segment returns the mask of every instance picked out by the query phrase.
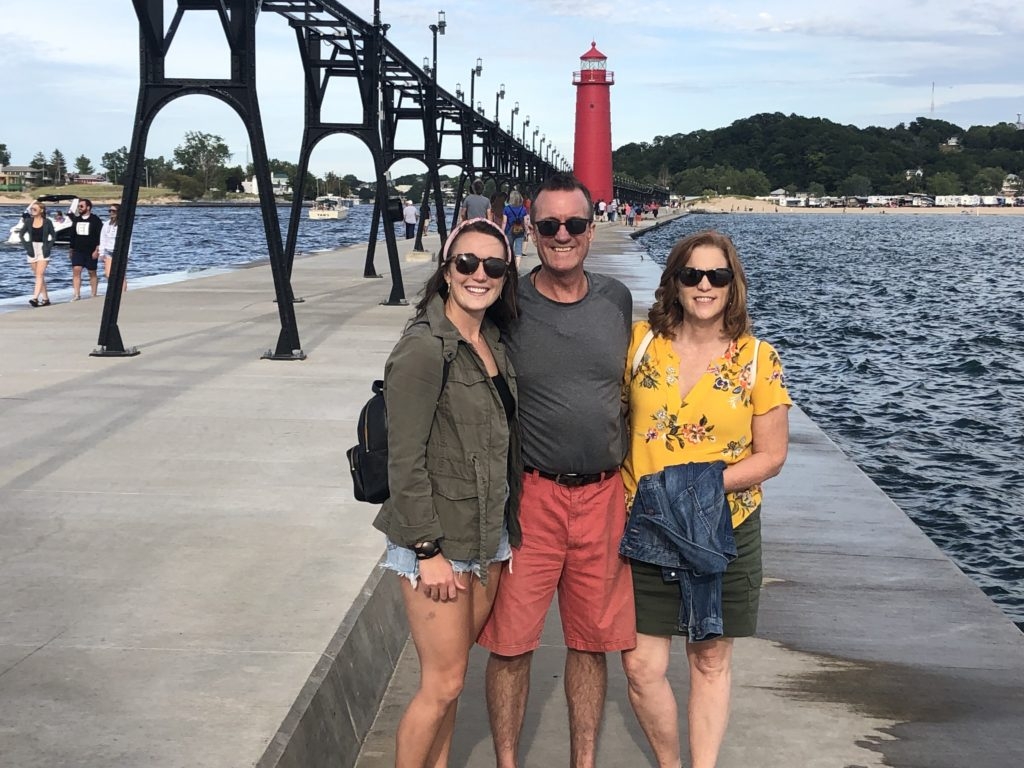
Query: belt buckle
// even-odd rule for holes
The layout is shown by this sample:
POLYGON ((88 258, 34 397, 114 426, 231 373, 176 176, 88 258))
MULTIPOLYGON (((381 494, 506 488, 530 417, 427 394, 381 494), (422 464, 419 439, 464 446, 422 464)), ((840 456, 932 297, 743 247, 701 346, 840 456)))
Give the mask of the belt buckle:
POLYGON ((585 483, 583 483, 584 478, 581 474, 564 473, 560 473, 555 476, 555 483, 564 487, 579 487, 585 483))

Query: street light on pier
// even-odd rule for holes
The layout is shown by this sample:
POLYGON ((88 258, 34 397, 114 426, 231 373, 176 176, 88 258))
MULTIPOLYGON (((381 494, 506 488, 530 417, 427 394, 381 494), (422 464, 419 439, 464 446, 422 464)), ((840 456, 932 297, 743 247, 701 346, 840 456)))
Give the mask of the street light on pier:
POLYGON ((438 23, 429 25, 429 28, 432 34, 433 60, 432 58, 431 72, 434 81, 437 82, 437 38, 438 34, 445 35, 446 26, 445 11, 438 11, 438 23))
POLYGON ((481 102, 477 100, 477 108, 476 110, 480 116, 484 116, 485 112, 481 102))
POLYGON ((430 61, 427 57, 423 57, 422 68, 429 78, 432 76, 432 70, 430 61))
POLYGON ((477 58, 475 67, 471 69, 470 107, 472 108, 475 101, 475 78, 482 74, 482 58, 477 58))
POLYGON ((535 128, 532 134, 532 138, 531 149, 532 152, 536 153, 536 147, 537 137, 540 132, 539 128, 535 128))
POLYGON ((500 126, 499 121, 499 110, 500 100, 504 99, 506 91, 505 90, 505 84, 501 82, 499 89, 496 94, 495 116, 494 119, 495 124, 500 126))
POLYGON ((539 149, 539 154, 543 159, 544 153, 544 145, 546 141, 546 135, 542 135, 541 137, 539 149))
POLYGON ((457 99, 461 101, 464 101, 465 94, 461 88, 461 84, 460 82, 456 84, 455 94, 457 99))
POLYGON ((525 118, 522 128, 522 140, 521 142, 524 147, 526 146, 526 141, 527 127, 530 125, 531 119, 528 114, 525 118))
POLYGON ((516 101, 511 112, 510 125, 509 134, 514 137, 514 122, 515 116, 520 112, 520 106, 518 101, 516 101))

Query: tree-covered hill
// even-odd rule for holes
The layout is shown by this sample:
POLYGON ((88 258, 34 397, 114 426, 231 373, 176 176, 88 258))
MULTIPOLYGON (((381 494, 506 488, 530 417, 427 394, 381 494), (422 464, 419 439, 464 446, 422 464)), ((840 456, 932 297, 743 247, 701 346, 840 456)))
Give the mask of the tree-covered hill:
POLYGON ((841 125, 826 119, 763 113, 737 121, 724 128, 657 137, 651 142, 625 144, 613 153, 614 170, 644 181, 666 184, 679 194, 700 195, 711 189, 722 194, 763 195, 776 188, 819 195, 899 194, 924 191, 933 194, 997 194, 1008 174, 1024 175, 1024 132, 1011 123, 963 128, 948 122, 920 117, 911 123, 889 128, 841 125))

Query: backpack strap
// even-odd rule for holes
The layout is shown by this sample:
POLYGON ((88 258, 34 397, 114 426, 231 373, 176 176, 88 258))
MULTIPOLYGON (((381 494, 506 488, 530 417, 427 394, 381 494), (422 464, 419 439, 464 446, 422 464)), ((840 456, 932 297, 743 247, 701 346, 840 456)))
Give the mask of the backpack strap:
POLYGON ((753 358, 751 369, 751 375, 750 377, 752 390, 756 382, 759 349, 761 341, 760 339, 755 339, 753 358))
POLYGON ((642 339, 638 348, 632 360, 631 371, 631 376, 635 377, 646 351, 654 337, 654 332, 650 328, 642 339))

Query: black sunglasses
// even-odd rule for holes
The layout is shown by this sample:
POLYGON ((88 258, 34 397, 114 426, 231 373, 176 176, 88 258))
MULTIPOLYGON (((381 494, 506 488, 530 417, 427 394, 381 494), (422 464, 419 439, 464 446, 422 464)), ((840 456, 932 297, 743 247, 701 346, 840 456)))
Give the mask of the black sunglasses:
POLYGON ((504 260, 496 257, 481 258, 471 253, 459 253, 452 258, 458 272, 465 275, 473 275, 482 262, 485 274, 490 278, 495 279, 503 277, 506 273, 509 264, 504 260))
POLYGON ((703 278, 707 277, 711 286, 718 288, 724 287, 730 284, 733 278, 734 274, 732 270, 728 268, 719 268, 706 270, 702 270, 689 267, 683 267, 677 271, 677 276, 682 285, 689 287, 693 287, 699 285, 703 278))
POLYGON ((551 237, 555 236, 563 224, 570 235, 577 236, 583 234, 587 229, 590 224, 590 219, 579 217, 572 217, 563 222, 556 219, 543 219, 534 222, 534 226, 541 235, 547 237, 551 237))

